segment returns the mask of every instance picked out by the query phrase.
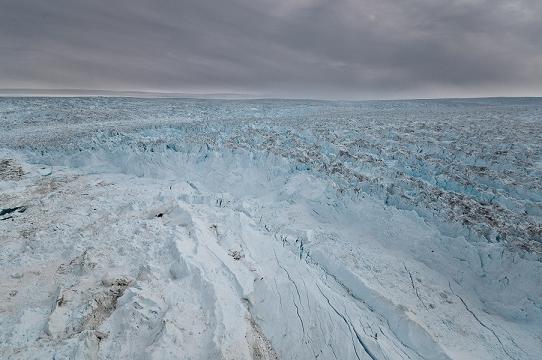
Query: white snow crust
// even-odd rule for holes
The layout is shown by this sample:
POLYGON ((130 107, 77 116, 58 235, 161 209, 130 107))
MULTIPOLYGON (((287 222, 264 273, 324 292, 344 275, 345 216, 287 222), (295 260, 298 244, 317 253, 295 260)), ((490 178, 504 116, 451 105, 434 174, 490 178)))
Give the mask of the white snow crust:
POLYGON ((534 130, 540 123, 542 104, 533 100, 360 103, 269 101, 224 101, 109 99, 1 99, 0 104, 0 268, 0 359, 538 359, 542 353, 541 164, 541 135, 534 130), (513 115, 516 122, 506 127, 513 115))

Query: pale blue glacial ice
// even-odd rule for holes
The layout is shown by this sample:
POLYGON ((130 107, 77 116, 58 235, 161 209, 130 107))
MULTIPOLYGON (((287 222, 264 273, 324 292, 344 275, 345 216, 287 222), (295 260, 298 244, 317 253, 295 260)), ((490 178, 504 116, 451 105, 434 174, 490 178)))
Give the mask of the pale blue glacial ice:
POLYGON ((18 291, 1 305, 3 310, 0 355, 25 358, 35 354, 90 356, 105 358, 122 350, 125 357, 175 358, 183 348, 186 358, 223 358, 424 359, 535 359, 542 349, 542 157, 542 99, 494 99, 344 102, 262 100, 242 101, 106 98, 0 99, 0 141, 5 175, 1 184, 2 208, 24 206, 25 212, 10 212, 2 223, 1 286, 18 291), (98 298, 99 306, 87 305, 98 298))

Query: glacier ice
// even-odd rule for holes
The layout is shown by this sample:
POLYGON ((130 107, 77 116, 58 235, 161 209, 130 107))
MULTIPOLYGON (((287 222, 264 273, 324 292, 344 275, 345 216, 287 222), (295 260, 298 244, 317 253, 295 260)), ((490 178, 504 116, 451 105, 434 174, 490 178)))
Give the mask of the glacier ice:
POLYGON ((0 262, 4 271, 0 284, 10 291, 1 302, 0 357, 128 358, 401 359, 535 359, 542 349, 542 131, 542 99, 487 99, 351 102, 259 100, 243 101, 172 99, 84 98, 5 98, 0 100, 0 197, 3 209, 25 207, 25 211, 2 214, 0 262))

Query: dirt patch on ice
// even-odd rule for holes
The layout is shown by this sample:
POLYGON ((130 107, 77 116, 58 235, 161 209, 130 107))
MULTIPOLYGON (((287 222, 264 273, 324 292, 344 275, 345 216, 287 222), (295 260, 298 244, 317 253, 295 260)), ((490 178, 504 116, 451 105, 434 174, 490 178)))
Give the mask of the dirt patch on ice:
POLYGON ((247 335, 247 339, 251 342, 251 353, 252 359, 257 360, 278 360, 279 356, 278 355, 273 348, 271 343, 267 337, 263 333, 261 329, 251 316, 248 320, 250 327, 250 331, 247 335))
POLYGON ((64 289, 59 289, 54 308, 49 317, 46 330, 47 334, 55 338, 68 338, 87 330, 97 330, 100 325, 107 319, 116 308, 117 300, 122 296, 133 280, 125 276, 110 278, 105 278, 100 285, 89 288, 85 288, 85 284, 80 284, 64 289))
POLYGON ((0 180, 8 181, 11 180, 19 180, 24 174, 22 167, 17 164, 14 160, 10 159, 0 159, 0 180))

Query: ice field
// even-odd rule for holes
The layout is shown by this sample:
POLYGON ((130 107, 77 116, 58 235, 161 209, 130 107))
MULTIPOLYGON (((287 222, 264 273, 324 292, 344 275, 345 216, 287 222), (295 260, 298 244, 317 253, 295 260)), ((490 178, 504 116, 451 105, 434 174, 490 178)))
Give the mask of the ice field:
POLYGON ((542 349, 542 98, 345 102, 282 100, 210 100, 111 98, 0 98, 0 359, 526 359, 540 359, 542 349))

